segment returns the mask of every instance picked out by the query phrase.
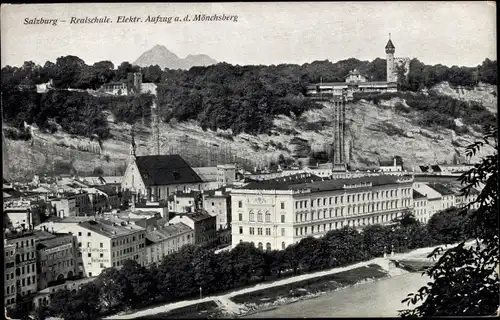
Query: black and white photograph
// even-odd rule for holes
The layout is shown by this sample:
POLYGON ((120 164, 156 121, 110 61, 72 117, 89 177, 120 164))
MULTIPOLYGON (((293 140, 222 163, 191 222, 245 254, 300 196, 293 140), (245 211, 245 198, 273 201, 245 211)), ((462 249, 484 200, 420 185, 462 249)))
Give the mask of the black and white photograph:
POLYGON ((4 310, 6 319, 35 320, 267 318, 352 318, 500 317, 499 248, 496 1, 301 1, 295 2, 45 3, 1 4, 1 105, 2 127, 4 310))

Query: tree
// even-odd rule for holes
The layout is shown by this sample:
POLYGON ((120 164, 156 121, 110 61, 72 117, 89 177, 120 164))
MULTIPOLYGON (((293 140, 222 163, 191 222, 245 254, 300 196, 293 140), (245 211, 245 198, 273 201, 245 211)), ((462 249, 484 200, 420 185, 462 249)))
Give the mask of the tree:
MULTIPOLYGON (((466 151, 468 157, 474 156, 481 147, 494 141, 495 153, 484 158, 470 170, 462 175, 460 179, 464 186, 462 190, 464 195, 468 195, 472 189, 482 182, 485 186, 477 198, 459 213, 468 218, 464 222, 467 235, 473 237, 475 241, 470 247, 466 247, 465 242, 468 237, 464 236, 459 244, 445 251, 433 267, 424 272, 434 280, 425 285, 415 294, 411 293, 402 301, 411 304, 422 303, 413 309, 401 310, 400 315, 404 317, 418 316, 422 317, 437 316, 486 316, 494 314, 497 310, 499 305, 498 294, 500 287, 499 277, 497 271, 499 260, 498 188, 498 155, 496 142, 497 128, 488 128, 483 139, 469 146, 466 151), (479 208, 474 211, 468 210, 470 205, 478 202, 479 208)), ((428 256, 434 257, 443 252, 443 248, 439 247, 428 256)))

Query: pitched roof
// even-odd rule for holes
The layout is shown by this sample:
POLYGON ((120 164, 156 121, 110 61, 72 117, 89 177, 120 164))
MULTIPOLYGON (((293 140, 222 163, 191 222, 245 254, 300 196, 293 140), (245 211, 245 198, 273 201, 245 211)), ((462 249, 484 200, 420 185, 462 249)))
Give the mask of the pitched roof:
POLYGON ((386 46, 384 47, 387 49, 395 49, 395 47, 392 42, 390 38, 386 46))
POLYGON ((115 187, 104 185, 100 186, 96 186, 95 188, 105 193, 106 195, 111 196, 118 194, 118 193, 115 188, 115 187))
POLYGON ((455 192, 448 187, 443 184, 436 183, 434 184, 429 184, 429 188, 430 187, 435 190, 442 195, 448 195, 455 194, 455 192))
POLYGON ((440 165, 431 165, 431 168, 433 172, 440 172, 442 171, 440 167, 438 166, 440 165))
POLYGON ((191 183, 201 183, 203 181, 184 159, 178 155, 154 155, 150 156, 138 156, 136 159, 136 164, 146 186, 155 185, 184 184, 191 183))
POLYGON ((425 198, 427 197, 423 195, 419 192, 417 190, 413 190, 413 199, 425 198))

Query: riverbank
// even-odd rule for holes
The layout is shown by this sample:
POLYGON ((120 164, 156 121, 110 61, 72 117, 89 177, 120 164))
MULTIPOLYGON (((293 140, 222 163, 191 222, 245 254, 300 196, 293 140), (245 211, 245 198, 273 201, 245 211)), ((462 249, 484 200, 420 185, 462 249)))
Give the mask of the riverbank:
MULTIPOLYGON (((251 308, 245 307, 245 302, 236 298, 240 303, 233 301, 234 297, 242 296, 246 294, 262 291, 261 296, 267 289, 291 285, 290 287, 300 288, 300 283, 307 280, 315 279, 320 280, 326 277, 371 265, 376 265, 385 272, 384 277, 388 278, 403 274, 408 272, 391 265, 389 259, 396 260, 414 258, 424 258, 438 246, 424 248, 417 249, 410 252, 397 254, 384 258, 378 258, 344 267, 334 268, 329 270, 296 276, 267 283, 262 283, 246 288, 234 290, 226 294, 217 296, 210 296, 200 299, 196 299, 164 304, 159 306, 126 314, 123 313, 107 317, 107 319, 134 319, 146 316, 155 316, 158 318, 172 311, 177 309, 196 305, 210 301, 216 302, 223 312, 233 316, 247 314, 251 308)), ((370 279, 364 278, 355 272, 352 279, 353 282, 347 284, 347 286, 366 281, 374 281, 374 276, 370 279)), ((320 295, 317 290, 315 293, 304 294, 301 298, 302 300, 312 298, 320 295)), ((284 299, 279 302, 284 304, 294 302, 293 299, 284 299)), ((337 290, 343 286, 339 286, 332 290, 337 290)), ((210 317, 206 313, 204 317, 210 317)), ((314 280, 309 283, 316 283, 314 280)), ((275 302, 279 299, 275 297, 275 302)), ((259 296, 258 293, 253 296, 259 296)), ((380 276, 378 279, 384 278, 380 276)), ((281 289, 277 289, 277 292, 281 289)))

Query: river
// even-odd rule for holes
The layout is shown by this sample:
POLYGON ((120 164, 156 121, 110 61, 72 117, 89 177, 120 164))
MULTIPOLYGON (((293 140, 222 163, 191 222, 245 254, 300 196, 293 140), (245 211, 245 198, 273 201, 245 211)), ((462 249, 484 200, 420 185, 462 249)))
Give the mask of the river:
POLYGON ((281 306, 274 309, 242 317, 243 318, 269 318, 292 317, 397 317, 399 309, 406 309, 407 305, 400 302, 410 293, 414 293, 429 281, 428 276, 422 276, 421 272, 404 274, 390 278, 362 284, 337 291, 331 292, 316 298, 300 301, 286 305, 281 306))

